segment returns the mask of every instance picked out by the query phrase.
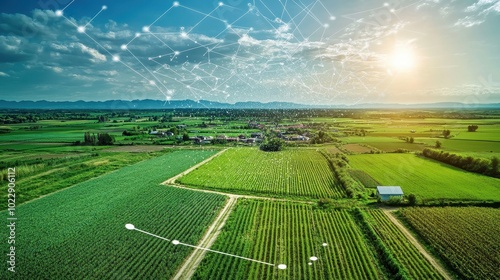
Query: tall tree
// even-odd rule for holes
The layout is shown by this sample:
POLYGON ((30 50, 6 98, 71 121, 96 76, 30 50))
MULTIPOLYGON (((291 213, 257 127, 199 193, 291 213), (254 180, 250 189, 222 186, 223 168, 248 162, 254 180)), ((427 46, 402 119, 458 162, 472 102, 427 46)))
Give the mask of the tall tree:
POLYGON ((442 145, 440 141, 438 139, 435 144, 436 149, 437 148, 441 148, 442 145))

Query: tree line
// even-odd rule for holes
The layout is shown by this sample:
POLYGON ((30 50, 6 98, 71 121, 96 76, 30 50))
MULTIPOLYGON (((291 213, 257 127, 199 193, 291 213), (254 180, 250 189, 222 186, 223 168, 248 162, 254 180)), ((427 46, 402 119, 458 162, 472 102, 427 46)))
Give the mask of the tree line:
POLYGON ((109 145, 113 145, 114 141, 114 137, 110 135, 107 133, 97 133, 97 135, 93 133, 92 134, 89 132, 85 132, 84 135, 84 142, 77 141, 76 144, 78 145, 82 144, 83 145, 89 145, 96 146, 96 145, 100 146, 109 145))
POLYGON ((451 153, 425 148, 422 152, 423 156, 460 168, 464 170, 472 172, 486 175, 496 177, 500 177, 500 174, 498 168, 499 164, 499 160, 497 157, 493 157, 490 161, 486 160, 486 159, 474 158, 470 156, 463 156, 451 153))
POLYGON ((357 196, 359 197, 362 196, 361 186, 349 175, 347 168, 349 161, 346 155, 340 153, 332 154, 325 151, 320 151, 321 154, 326 158, 333 173, 335 178, 337 179, 343 188, 348 198, 353 198, 357 196))

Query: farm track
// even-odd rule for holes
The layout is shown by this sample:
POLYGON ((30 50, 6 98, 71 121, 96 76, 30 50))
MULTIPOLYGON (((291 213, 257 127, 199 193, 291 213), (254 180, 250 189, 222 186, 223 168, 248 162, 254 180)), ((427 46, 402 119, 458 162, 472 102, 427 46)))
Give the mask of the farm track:
MULTIPOLYGON (((265 197, 245 195, 240 195, 215 191, 192 188, 177 184, 176 180, 181 177, 186 175, 194 170, 207 163, 224 152, 229 149, 225 149, 194 166, 175 176, 170 178, 162 183, 161 184, 166 186, 199 192, 223 195, 229 198, 226 204, 209 228, 201 240, 196 246, 209 249, 216 240, 220 232, 231 213, 239 197, 240 198, 279 201, 294 201, 289 199, 281 199, 265 197)), ((198 249, 195 249, 193 252, 185 261, 172 279, 174 280, 189 279, 193 276, 198 266, 203 259, 207 251, 198 249)), ((295 201, 298 202, 309 203, 311 202, 295 201)))
MULTIPOLYGON (((226 204, 200 241, 196 246, 209 249, 216 240, 220 232, 231 213, 239 198, 265 200, 302 202, 288 199, 281 199, 247 195, 241 195, 202 189, 191 188, 176 183, 177 179, 188 174, 228 150, 227 148, 183 172, 163 182, 162 185, 199 192, 209 193, 223 195, 229 198, 226 204)), ((408 230, 392 213, 398 208, 389 208, 387 209, 382 209, 384 213, 389 219, 393 223, 401 230, 406 237, 443 277, 448 280, 453 279, 443 267, 437 262, 408 230)), ((207 251, 198 249, 195 249, 185 261, 172 279, 174 280, 189 279, 193 276, 198 266, 203 259, 207 251)))
POLYGON ((440 263, 438 263, 434 257, 427 252, 427 251, 420 243, 411 233, 393 214, 397 209, 389 208, 391 209, 382 209, 384 214, 388 217, 390 221, 400 229, 406 237, 418 250, 430 263, 445 279, 449 280, 453 279, 440 263))
MULTIPOLYGON (((237 201, 237 196, 230 196, 225 206, 221 211, 218 216, 212 224, 197 246, 204 248, 209 248, 213 245, 231 213, 237 201)), ((206 250, 195 249, 192 254, 188 257, 176 274, 172 279, 175 280, 186 279, 190 279, 193 275, 196 269, 204 257, 207 252, 206 250)))

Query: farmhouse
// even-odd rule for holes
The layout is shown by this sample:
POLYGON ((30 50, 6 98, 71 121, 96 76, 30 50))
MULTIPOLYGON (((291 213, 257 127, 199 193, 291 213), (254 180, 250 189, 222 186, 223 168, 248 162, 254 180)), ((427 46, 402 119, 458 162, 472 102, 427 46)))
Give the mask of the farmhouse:
POLYGON ((400 186, 377 186, 377 197, 382 201, 387 201, 392 197, 397 197, 401 199, 403 198, 403 192, 400 186))

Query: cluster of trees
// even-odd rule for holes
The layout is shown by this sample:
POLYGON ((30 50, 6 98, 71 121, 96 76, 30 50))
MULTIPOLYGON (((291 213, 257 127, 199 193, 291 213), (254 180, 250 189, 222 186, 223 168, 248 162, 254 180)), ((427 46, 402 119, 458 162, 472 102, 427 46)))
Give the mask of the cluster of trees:
POLYGON ((362 129, 360 129, 360 130, 356 128, 356 129, 353 130, 355 131, 346 131, 345 133, 348 137, 349 135, 362 136, 362 137, 366 136, 367 132, 366 130, 362 129))
POLYGON ((109 117, 106 115, 100 115, 98 118, 98 123, 102 123, 107 122, 109 121, 109 117))
POLYGON ((476 125, 469 125, 468 128, 468 132, 475 132, 478 128, 478 126, 476 125))
POLYGON ((31 111, 21 110, 10 110, 6 112, 8 113, 0 114, 0 124, 6 124, 29 123, 35 123, 41 120, 76 120, 95 119, 91 114, 87 112, 73 111, 69 111, 35 110, 31 111))
POLYGON ((142 134, 142 132, 134 131, 125 130, 122 132, 122 136, 133 136, 142 134))
POLYGON ((499 164, 499 160, 497 157, 493 157, 490 161, 484 159, 476 158, 469 156, 466 157, 446 152, 433 150, 427 148, 422 151, 423 156, 443 162, 468 171, 495 177, 500 177, 500 174, 498 168, 499 164))
POLYGON ((442 147, 442 144, 438 139, 435 144, 435 148, 439 148, 438 149, 442 147))
POLYGON ((338 153, 334 155, 325 152, 321 152, 325 157, 328 161, 331 168, 336 178, 344 189, 347 197, 351 198, 355 197, 358 189, 359 191, 359 186, 357 182, 352 178, 348 172, 347 167, 348 163, 348 159, 344 154, 338 153))
MULTIPOLYGON (((90 134, 90 132, 85 132, 84 135, 84 140, 83 145, 94 145, 92 146, 99 145, 113 145, 114 141, 114 137, 110 135, 107 133, 103 133, 93 134, 95 133, 90 134)), ((78 140, 76 144, 82 144, 78 140)))
POLYGON ((325 132, 320 130, 320 131, 310 139, 310 143, 313 144, 321 144, 330 142, 334 142, 335 138, 334 138, 329 134, 325 132))
POLYGON ((148 121, 157 121, 161 123, 170 122, 174 122, 174 118, 173 114, 163 114, 162 116, 158 116, 158 115, 148 117, 148 121))
POLYGON ((442 133, 444 137, 445 138, 449 138, 451 134, 451 131, 449 130, 443 130, 442 133))
POLYGON ((414 138, 412 137, 408 137, 404 140, 408 143, 414 143, 414 138))
POLYGON ((284 141, 282 139, 275 137, 268 139, 267 141, 268 137, 260 146, 260 150, 265 151, 281 151, 284 145, 284 141))

